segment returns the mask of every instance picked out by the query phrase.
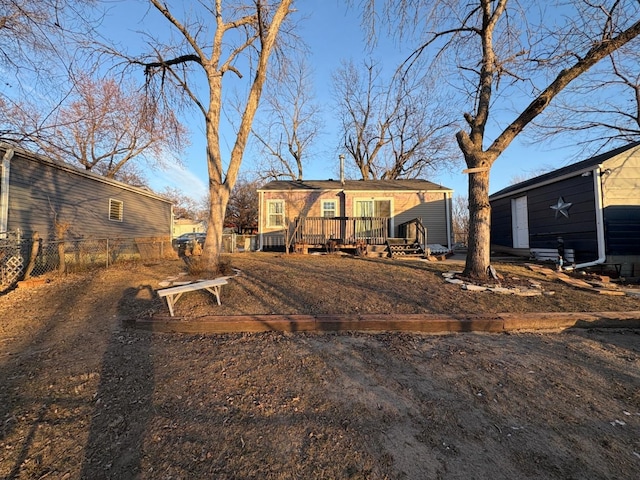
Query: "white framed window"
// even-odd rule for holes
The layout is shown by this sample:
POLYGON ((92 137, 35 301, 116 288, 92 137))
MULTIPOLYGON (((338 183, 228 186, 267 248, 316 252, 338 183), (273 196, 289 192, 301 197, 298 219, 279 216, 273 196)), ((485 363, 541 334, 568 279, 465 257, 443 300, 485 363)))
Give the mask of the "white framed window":
POLYGON ((327 218, 333 218, 337 216, 337 204, 336 200, 322 200, 322 217, 327 218))
POLYGON ((123 222, 123 202, 119 200, 109 199, 109 220, 114 221, 123 222))
POLYGON ((267 200, 267 227, 280 227, 284 226, 284 200, 267 200))
POLYGON ((354 201, 354 217, 391 217, 391 199, 358 199, 354 201))

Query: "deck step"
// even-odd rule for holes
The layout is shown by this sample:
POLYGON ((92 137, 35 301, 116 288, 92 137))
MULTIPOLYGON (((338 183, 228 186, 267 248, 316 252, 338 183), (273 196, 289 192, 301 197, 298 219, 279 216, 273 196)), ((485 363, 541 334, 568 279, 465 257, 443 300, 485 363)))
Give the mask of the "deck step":
POLYGON ((425 253, 421 245, 417 243, 413 243, 395 244, 387 243, 387 249, 391 257, 408 256, 414 256, 423 257, 425 253))
POLYGON ((381 258, 388 257, 389 253, 386 245, 367 245, 367 256, 370 257, 381 258))

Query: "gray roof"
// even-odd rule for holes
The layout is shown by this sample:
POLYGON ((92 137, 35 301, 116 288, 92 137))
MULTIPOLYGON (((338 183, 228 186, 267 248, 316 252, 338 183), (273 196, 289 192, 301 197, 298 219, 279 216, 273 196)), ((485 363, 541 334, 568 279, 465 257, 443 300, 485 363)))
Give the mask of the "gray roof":
POLYGON ((541 183, 547 182, 557 177, 561 177, 575 172, 579 172, 587 169, 594 168, 607 160, 616 156, 624 152, 640 145, 640 140, 618 148, 590 158, 552 171, 547 173, 510 186, 492 194, 490 199, 534 186, 541 183))
POLYGON ((345 180, 343 184, 340 180, 312 180, 292 181, 278 180, 269 182, 260 188, 259 191, 267 191, 316 190, 376 191, 453 191, 451 189, 426 180, 416 179, 399 179, 397 180, 345 180))
POLYGON ((79 176, 89 178, 99 182, 112 185, 125 190, 131 191, 135 193, 161 200, 167 203, 174 203, 161 194, 155 192, 146 186, 135 186, 110 178, 98 174, 88 170, 82 169, 68 163, 56 160, 48 157, 44 155, 29 151, 21 147, 3 142, 0 142, 0 151, 1 149, 0 161, 7 150, 13 150, 15 154, 25 159, 47 165, 60 170, 66 171, 79 176))

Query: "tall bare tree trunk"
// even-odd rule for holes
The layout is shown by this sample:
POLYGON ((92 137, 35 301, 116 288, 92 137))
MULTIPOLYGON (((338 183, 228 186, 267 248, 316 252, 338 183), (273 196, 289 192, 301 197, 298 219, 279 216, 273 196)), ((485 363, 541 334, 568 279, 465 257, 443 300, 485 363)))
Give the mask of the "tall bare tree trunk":
POLYGON ((219 138, 219 127, 222 101, 221 97, 222 85, 222 76, 214 74, 209 76, 210 96, 208 115, 206 119, 207 161, 209 180, 209 212, 207 234, 202 257, 207 271, 215 272, 218 267, 222 250, 222 243, 225 213, 229 197, 228 187, 223 180, 222 162, 219 138))
POLYGON ((469 173, 469 208, 470 216, 468 238, 468 255, 467 253, 464 274, 474 278, 481 278, 485 275, 490 264, 490 243, 491 209, 489 201, 489 170, 483 172, 469 173))
POLYGON ((470 277, 480 279, 487 278, 487 274, 490 263, 490 246, 491 208, 489 200, 489 183, 491 167, 498 157, 498 153, 484 151, 482 147, 482 136, 477 131, 473 131, 471 136, 460 130, 456 137, 460 148, 463 153, 468 170, 469 179, 468 183, 469 221, 467 252, 464 274, 470 277))
POLYGON ((203 257, 207 271, 215 272, 218 267, 223 246, 222 246, 224 223, 225 213, 229 198, 229 193, 223 183, 210 187, 210 196, 209 215, 207 237, 205 244, 205 251, 203 257))

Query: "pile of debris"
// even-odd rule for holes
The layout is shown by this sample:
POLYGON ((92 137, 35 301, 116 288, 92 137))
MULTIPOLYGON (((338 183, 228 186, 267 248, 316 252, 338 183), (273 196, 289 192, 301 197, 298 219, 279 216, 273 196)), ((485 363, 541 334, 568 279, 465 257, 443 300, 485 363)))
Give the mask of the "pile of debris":
POLYGON ((535 264, 525 264, 529 269, 538 273, 542 274, 551 279, 555 279, 577 288, 592 291, 599 294, 608 295, 624 296, 625 292, 616 284, 611 282, 610 276, 582 273, 579 278, 575 273, 570 274, 555 270, 535 264))

